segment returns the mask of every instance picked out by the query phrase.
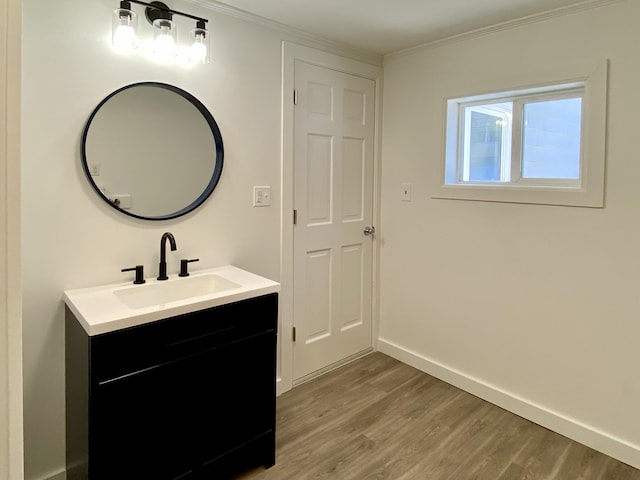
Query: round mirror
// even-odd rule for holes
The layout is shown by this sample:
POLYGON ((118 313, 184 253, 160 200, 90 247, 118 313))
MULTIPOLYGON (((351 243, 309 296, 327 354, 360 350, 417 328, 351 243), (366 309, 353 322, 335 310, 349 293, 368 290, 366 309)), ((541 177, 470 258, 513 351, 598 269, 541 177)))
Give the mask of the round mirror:
POLYGON ((186 214, 201 205, 212 193, 220 178, 223 165, 223 144, 219 129, 212 115, 202 103, 189 93, 174 86, 161 83, 145 82, 126 86, 108 95, 91 114, 84 129, 81 149, 83 168, 92 186, 101 197, 118 211, 137 218, 152 220, 166 220, 186 214))

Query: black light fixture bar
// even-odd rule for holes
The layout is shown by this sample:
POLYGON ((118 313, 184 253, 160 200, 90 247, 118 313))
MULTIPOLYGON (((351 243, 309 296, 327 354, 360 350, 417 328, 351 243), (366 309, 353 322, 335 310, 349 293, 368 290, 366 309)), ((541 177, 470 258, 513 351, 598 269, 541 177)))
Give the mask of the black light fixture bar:
POLYGON ((207 23, 209 19, 207 19, 182 12, 171 9, 164 4, 160 2, 154 2, 148 3, 143 1, 137 0, 127 0, 128 2, 146 6, 149 9, 154 9, 159 10, 164 12, 181 16, 185 17, 201 22, 207 23))

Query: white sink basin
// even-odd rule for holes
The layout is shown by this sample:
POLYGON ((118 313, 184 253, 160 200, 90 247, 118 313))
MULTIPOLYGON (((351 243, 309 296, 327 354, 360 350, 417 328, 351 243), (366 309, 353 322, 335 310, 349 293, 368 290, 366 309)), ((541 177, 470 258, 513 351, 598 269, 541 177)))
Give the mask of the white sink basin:
POLYGON ((191 298, 215 294, 242 286, 217 274, 202 274, 202 275, 179 278, 172 281, 165 281, 134 286, 118 289, 113 292, 118 299, 127 306, 135 309, 185 300, 191 298))
POLYGON ((154 278, 147 278, 147 283, 134 286, 131 282, 64 291, 64 302, 89 335, 96 335, 143 324, 162 319, 239 301, 280 291, 279 283, 229 265, 192 272, 190 276, 181 278, 174 274, 167 281, 159 281, 154 278))

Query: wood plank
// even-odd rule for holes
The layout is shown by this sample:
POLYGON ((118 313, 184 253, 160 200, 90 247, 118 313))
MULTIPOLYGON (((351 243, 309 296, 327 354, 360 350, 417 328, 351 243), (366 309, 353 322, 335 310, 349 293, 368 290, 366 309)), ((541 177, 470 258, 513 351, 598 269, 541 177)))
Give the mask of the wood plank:
POLYGON ((375 352, 295 388, 279 397, 277 403, 277 444, 276 465, 269 469, 258 468, 236 476, 235 480, 426 480, 640 480, 640 471, 493 405, 383 354, 375 352))

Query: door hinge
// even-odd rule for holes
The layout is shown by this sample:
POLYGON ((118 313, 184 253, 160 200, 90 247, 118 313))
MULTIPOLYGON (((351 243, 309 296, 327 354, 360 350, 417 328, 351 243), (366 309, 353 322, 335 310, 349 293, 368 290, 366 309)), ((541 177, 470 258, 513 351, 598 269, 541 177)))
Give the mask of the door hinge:
POLYGON ((298 104, 298 93, 296 89, 294 89, 293 92, 293 104, 296 105, 298 104))
POLYGON ((292 341, 295 342, 296 340, 296 327, 294 327, 296 326, 292 327, 292 341))
POLYGON ((294 209, 293 212, 293 225, 297 225, 297 209, 294 209))

